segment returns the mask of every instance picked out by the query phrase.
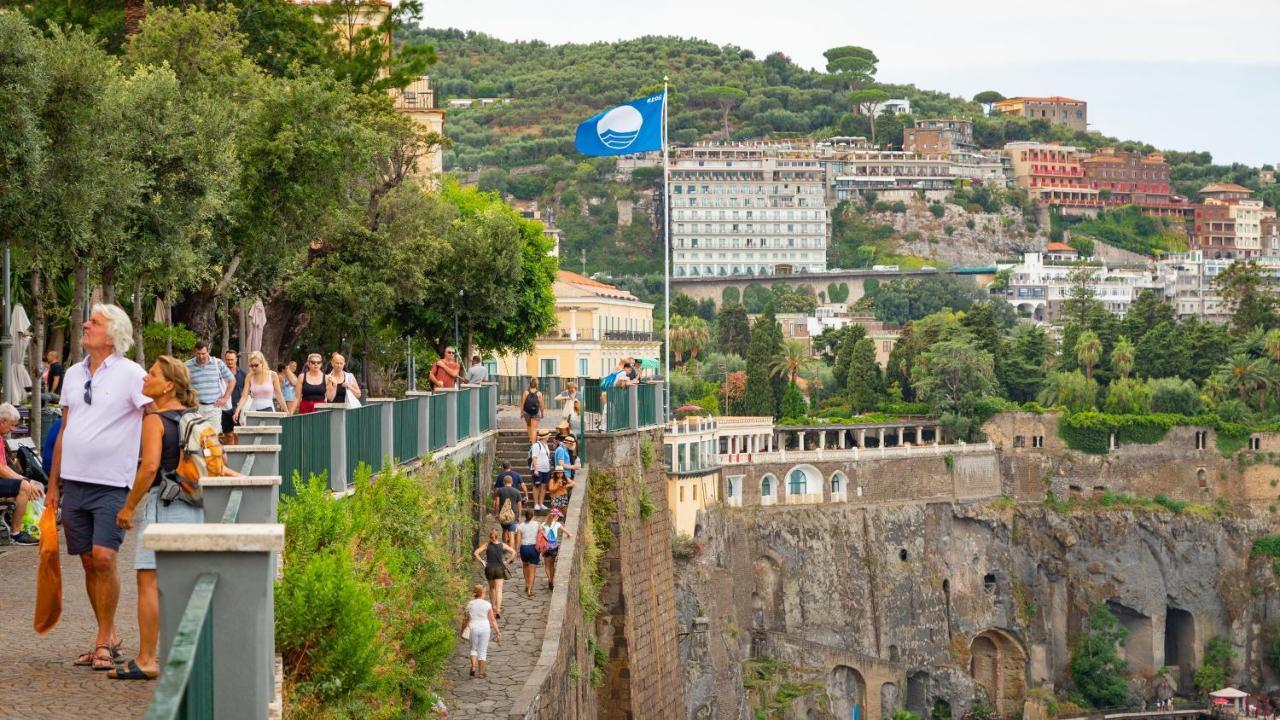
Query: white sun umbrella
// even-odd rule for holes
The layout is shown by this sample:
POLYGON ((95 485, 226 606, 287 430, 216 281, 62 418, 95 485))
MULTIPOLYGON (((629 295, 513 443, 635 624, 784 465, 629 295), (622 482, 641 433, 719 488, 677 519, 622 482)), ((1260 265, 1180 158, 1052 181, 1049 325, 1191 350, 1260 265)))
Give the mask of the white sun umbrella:
POLYGON ((19 403, 26 398, 26 389, 33 383, 26 366, 26 359, 31 339, 31 322, 22 304, 16 304, 13 308, 11 320, 11 331, 13 335, 12 362, 6 370, 5 379, 6 385, 10 390, 8 394, 11 402, 19 403))
POLYGON ((257 298, 249 312, 249 326, 246 335, 244 352, 249 353, 261 350, 263 331, 267 320, 264 306, 261 300, 257 298))

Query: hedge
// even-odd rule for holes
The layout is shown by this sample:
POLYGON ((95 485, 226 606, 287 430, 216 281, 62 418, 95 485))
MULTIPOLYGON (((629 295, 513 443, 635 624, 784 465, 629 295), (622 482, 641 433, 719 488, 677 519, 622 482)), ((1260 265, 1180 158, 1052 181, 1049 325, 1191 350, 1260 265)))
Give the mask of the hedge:
POLYGON ((1246 445, 1250 434, 1257 430, 1275 430, 1274 425, 1253 428, 1237 423, 1224 421, 1211 414, 1192 416, 1156 413, 1144 415, 1111 414, 1094 411, 1086 411, 1062 416, 1058 424, 1058 435, 1069 448, 1092 454, 1104 454, 1108 452, 1110 435, 1114 432, 1118 444, 1152 444, 1161 441, 1172 427, 1182 426, 1210 427, 1216 431, 1216 447, 1223 456, 1229 457, 1246 445))

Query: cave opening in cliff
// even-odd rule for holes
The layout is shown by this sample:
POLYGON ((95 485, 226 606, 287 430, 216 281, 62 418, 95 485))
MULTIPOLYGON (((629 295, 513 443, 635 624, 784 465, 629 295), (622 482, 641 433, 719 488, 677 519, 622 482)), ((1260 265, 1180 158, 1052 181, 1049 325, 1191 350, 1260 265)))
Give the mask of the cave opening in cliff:
POLYGON ((1164 665, 1179 668, 1175 676, 1179 678, 1179 688, 1183 687, 1192 674, 1195 664, 1195 624, 1194 617, 1190 612, 1176 607, 1168 606, 1166 612, 1164 642, 1164 665))
POLYGON ((1109 599, 1106 603, 1108 609, 1128 633, 1122 644, 1123 655, 1128 662, 1129 670, 1136 673, 1148 673, 1155 670, 1153 627, 1152 618, 1137 610, 1127 606, 1114 599, 1109 599))
POLYGON ((907 696, 906 701, 907 709, 922 718, 930 717, 930 708, 928 704, 928 687, 929 675, 925 672, 916 672, 909 675, 907 679, 907 696))
POLYGON ((828 680, 828 697, 832 711, 835 717, 842 718, 854 717, 855 707, 860 715, 865 711, 865 681, 859 671, 849 666, 839 665, 834 668, 828 680))

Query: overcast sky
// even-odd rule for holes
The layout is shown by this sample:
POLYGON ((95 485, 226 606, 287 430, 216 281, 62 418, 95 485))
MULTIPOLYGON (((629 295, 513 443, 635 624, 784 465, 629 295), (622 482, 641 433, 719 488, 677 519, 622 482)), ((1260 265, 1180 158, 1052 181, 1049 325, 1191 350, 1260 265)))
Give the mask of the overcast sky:
POLYGON ((804 67, 823 67, 822 51, 835 45, 855 44, 872 48, 880 58, 880 79, 969 96, 986 88, 1008 95, 1067 95, 1088 101, 1092 129, 1175 149, 1210 150, 1218 162, 1280 163, 1280 0, 1075 0, 1040 4, 1029 0, 895 0, 889 3, 854 0, 662 0, 626 3, 579 0, 487 0, 480 2, 426 0, 425 25, 480 31, 506 40, 542 40, 552 43, 606 41, 649 35, 678 35, 749 48, 760 58, 779 50, 804 67))

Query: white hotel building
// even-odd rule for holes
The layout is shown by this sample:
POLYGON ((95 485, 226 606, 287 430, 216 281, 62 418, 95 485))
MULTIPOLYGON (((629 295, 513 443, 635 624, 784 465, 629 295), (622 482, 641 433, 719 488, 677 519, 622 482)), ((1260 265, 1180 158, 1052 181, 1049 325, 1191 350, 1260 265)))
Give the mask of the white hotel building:
POLYGON ((672 272, 675 277, 788 274, 825 271, 830 218, 826 203, 825 169, 813 153, 777 145, 692 147, 675 149, 671 162, 672 230, 672 272))

